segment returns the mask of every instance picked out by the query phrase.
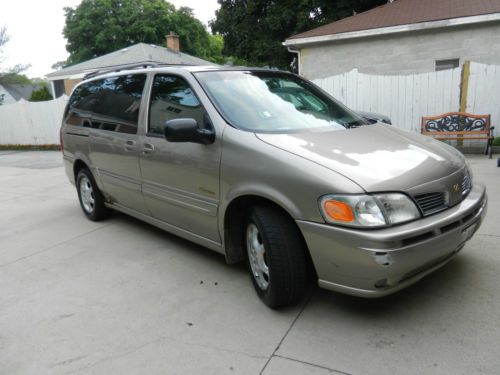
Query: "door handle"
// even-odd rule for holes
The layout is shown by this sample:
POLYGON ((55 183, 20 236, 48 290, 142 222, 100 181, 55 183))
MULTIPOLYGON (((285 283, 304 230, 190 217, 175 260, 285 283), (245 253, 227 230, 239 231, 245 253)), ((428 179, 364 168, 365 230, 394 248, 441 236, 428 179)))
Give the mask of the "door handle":
POLYGON ((131 140, 127 140, 125 143, 124 147, 125 151, 133 151, 135 149, 136 141, 131 140))
POLYGON ((145 143, 142 152, 143 155, 151 155, 154 151, 154 145, 150 143, 145 143))

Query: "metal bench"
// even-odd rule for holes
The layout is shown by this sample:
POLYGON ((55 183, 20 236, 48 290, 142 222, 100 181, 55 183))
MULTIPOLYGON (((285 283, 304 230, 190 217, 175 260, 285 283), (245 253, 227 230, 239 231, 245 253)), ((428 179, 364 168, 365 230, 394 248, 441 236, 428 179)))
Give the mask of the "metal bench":
POLYGON ((439 140, 486 140, 487 143, 485 151, 485 155, 489 155, 490 160, 492 157, 492 142, 494 138, 493 133, 494 127, 490 126, 490 115, 476 115, 463 112, 451 112, 436 116, 422 117, 422 122, 421 133, 439 140))

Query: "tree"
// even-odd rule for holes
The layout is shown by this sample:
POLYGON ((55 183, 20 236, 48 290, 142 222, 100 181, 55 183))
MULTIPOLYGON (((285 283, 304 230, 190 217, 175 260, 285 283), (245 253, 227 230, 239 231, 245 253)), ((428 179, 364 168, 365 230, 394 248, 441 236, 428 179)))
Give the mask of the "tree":
POLYGON ((6 74, 0 79, 1 83, 12 84, 32 84, 32 80, 27 77, 27 76, 23 74, 9 73, 10 74, 6 74))
POLYGON ((288 68, 293 57, 281 43, 290 36, 297 34, 336 20, 350 16, 357 12, 364 11, 387 2, 387 0, 283 0, 279 1, 271 0, 218 0, 220 7, 210 25, 213 32, 221 34, 224 39, 224 48, 223 53, 228 56, 234 56, 238 59, 246 60, 251 64, 260 66, 265 65, 282 68, 288 68))
MULTIPOLYGON (((0 66, 0 85, 2 82, 7 83, 24 83, 22 82, 18 82, 19 80, 24 81, 27 79, 29 80, 26 76, 18 74, 24 71, 30 67, 30 65, 17 64, 7 68, 3 68, 0 66)), ((5 26, 0 27, 0 64, 2 63, 4 59, 2 55, 3 54, 2 47, 8 42, 10 38, 8 34, 5 26)))
POLYGON ((209 39, 208 54, 206 57, 207 60, 218 63, 223 63, 225 59, 223 55, 224 44, 224 40, 222 36, 220 35, 209 35, 209 39))
MULTIPOLYGON (((0 28, 0 63, 2 62, 1 49, 7 42, 8 40, 8 35, 7 35, 5 26, 1 27, 0 28)), ((0 105, 2 105, 4 101, 5 94, 0 94, 0 105)), ((2 76, 0 72, 0 79, 1 77, 2 76)))
MULTIPOLYGON (((27 69, 30 65, 23 65, 19 64, 5 69, 0 68, 0 84, 11 83, 27 83, 26 81, 30 82, 28 78, 23 75, 18 74, 27 69)), ((10 38, 8 34, 5 25, 0 28, 0 65, 4 59, 2 55, 3 54, 2 47, 8 42, 10 38)), ((3 93, 0 97, 0 105, 2 105, 4 100, 5 95, 3 93)))
POLYGON ((159 45, 165 45, 165 35, 172 31, 179 35, 182 51, 206 59, 216 59, 218 55, 216 49, 218 45, 214 46, 204 25, 194 17, 192 9, 187 7, 182 7, 177 10, 173 5, 163 0, 83 0, 75 9, 68 7, 64 8, 66 17, 66 21, 63 33, 68 42, 66 48, 70 54, 68 65, 74 64, 112 52, 140 42, 159 45))
MULTIPOLYGON (((0 52, 1 54, 2 52, 2 48, 9 40, 9 35, 7 34, 7 30, 5 26, 1 26, 3 27, 0 27, 0 52)), ((3 59, 0 53, 0 62, 1 63, 3 59)))
POLYGON ((38 102, 39 101, 43 101, 52 100, 53 98, 46 85, 43 85, 42 87, 36 90, 33 90, 31 96, 29 100, 32 101, 38 102))
POLYGON ((63 68, 67 65, 67 61, 65 60, 61 61, 57 61, 56 63, 52 64, 51 68, 54 70, 59 70, 63 68))

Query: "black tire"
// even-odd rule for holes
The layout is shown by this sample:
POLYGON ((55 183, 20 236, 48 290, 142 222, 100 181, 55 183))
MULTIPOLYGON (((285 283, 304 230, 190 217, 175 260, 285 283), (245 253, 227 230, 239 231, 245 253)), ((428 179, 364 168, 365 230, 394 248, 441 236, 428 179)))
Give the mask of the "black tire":
POLYGON ((87 168, 83 168, 78 172, 76 180, 76 186, 81 207, 87 218, 93 221, 98 221, 103 220, 109 217, 112 211, 104 205, 105 200, 94 179, 91 172, 87 168))
POLYGON ((253 284, 258 295, 265 304, 272 308, 285 307, 296 303, 303 297, 308 285, 308 259, 304 242, 293 220, 284 213, 274 208, 263 206, 257 206, 250 209, 245 225, 243 242, 247 253, 247 263, 253 284), (263 244, 263 257, 256 255, 260 251, 252 251, 256 248, 260 249, 263 244), (264 259, 264 265, 258 267, 259 259, 264 259), (265 270, 266 266, 268 270, 266 275, 265 270))

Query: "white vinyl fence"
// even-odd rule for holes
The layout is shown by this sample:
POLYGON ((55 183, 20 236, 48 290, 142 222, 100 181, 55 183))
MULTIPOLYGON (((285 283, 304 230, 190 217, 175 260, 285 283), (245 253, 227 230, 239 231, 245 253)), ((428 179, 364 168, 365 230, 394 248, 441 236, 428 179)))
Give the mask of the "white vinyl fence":
POLYGON ((55 100, 40 102, 30 102, 22 100, 14 104, 0 105, 0 145, 36 145, 59 144, 59 131, 65 106, 68 98, 64 96, 55 100))
POLYGON ((491 125, 496 127, 494 132, 496 136, 500 136, 500 65, 488 65, 475 63, 471 63, 471 67, 467 100, 467 112, 478 114, 491 114, 491 125))
MULTIPOLYGON (((461 68, 457 69, 426 73, 394 76, 361 74, 355 69, 346 73, 313 81, 318 85, 350 108, 384 114, 390 117, 394 126, 409 131, 420 132, 421 117, 441 114, 460 110, 461 81, 461 68)), ((499 135, 500 119, 500 66, 488 65, 471 62, 470 68, 469 86, 467 100, 466 112, 477 114, 491 114, 492 127, 496 125, 495 133, 499 135)))
MULTIPOLYGON (((436 72, 395 76, 371 75, 362 74, 355 70, 336 76, 315 80, 317 84, 349 107, 355 109, 375 112, 387 115, 391 118, 394 126, 409 131, 420 132, 421 117, 440 114, 453 111, 459 111, 462 79, 461 68, 436 72)), ((59 144, 59 130, 64 108, 68 98, 65 96, 52 101, 42 102, 31 102, 21 101, 15 104, 0 106, 0 144, 19 144, 28 145, 59 144)), ((491 114, 492 126, 496 126, 495 134, 500 136, 500 66, 487 65, 471 62, 470 67, 466 111, 477 114, 491 114)))

